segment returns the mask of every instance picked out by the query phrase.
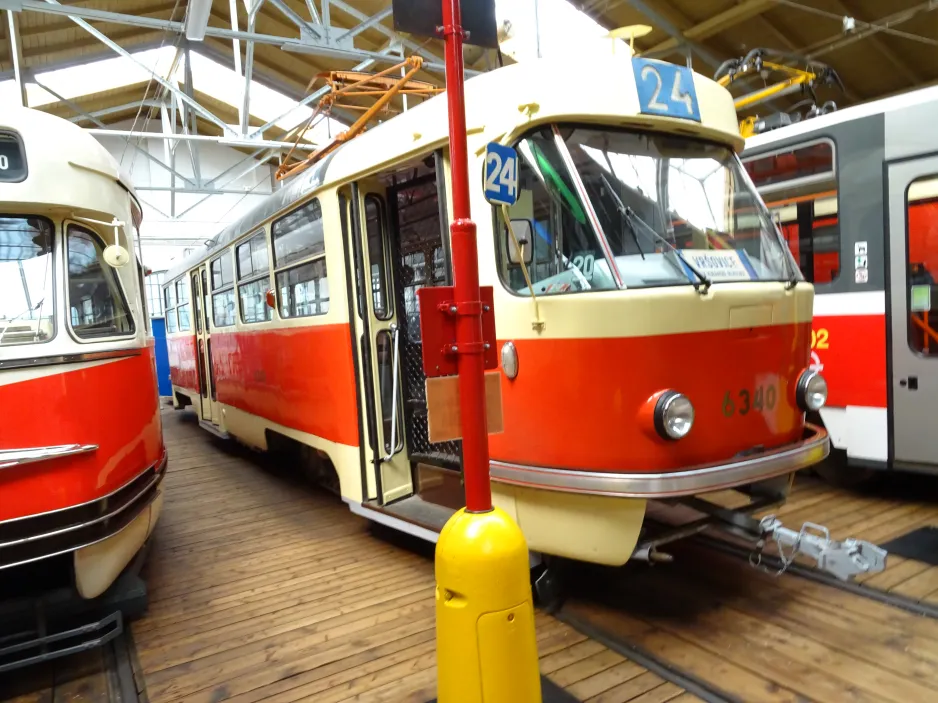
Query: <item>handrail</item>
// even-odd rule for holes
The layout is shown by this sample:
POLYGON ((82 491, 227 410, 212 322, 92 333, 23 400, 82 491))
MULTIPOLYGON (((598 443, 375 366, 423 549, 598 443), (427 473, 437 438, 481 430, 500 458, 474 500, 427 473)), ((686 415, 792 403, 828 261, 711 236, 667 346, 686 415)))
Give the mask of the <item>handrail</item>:
POLYGON ((67 444, 42 447, 0 450, 0 469, 8 468, 25 464, 96 451, 99 446, 95 444, 67 444))
POLYGON ((938 332, 930 327, 927 314, 923 312, 921 319, 912 311, 910 315, 912 321, 924 331, 924 350, 927 354, 930 350, 930 342, 929 338, 933 339, 938 344, 938 332))
POLYGON ((399 336, 400 328, 398 324, 393 323, 390 326, 393 342, 392 381, 392 413, 391 434, 388 454, 382 458, 382 461, 387 462, 396 454, 398 414, 397 404, 398 398, 399 353, 399 336))

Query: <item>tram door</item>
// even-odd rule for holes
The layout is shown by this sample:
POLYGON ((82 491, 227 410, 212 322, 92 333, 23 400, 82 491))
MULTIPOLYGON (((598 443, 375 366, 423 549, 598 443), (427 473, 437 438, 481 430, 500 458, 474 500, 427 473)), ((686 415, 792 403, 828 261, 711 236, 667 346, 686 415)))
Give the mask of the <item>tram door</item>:
POLYGON ((211 371, 210 336, 210 324, 207 270, 204 264, 190 274, 192 287, 192 296, 195 303, 196 357, 200 392, 200 407, 199 418, 206 421, 213 421, 212 407, 214 398, 213 375, 211 371))
POLYGON ((894 458, 896 462, 933 463, 938 455, 938 442, 933 431, 938 413, 938 277, 938 155, 894 164, 888 166, 888 228, 890 263, 890 292, 894 458))
POLYGON ((356 229, 360 242, 362 282, 359 289, 359 309, 361 313, 363 364, 370 363, 370 382, 367 375, 365 393, 372 392, 374 401, 365 403, 365 411, 373 414, 368 426, 371 464, 377 467, 375 482, 380 504, 384 504, 413 494, 413 485, 404 424, 401 352, 402 333, 394 300, 390 253, 392 246, 385 189, 377 180, 360 182, 352 192, 357 208, 356 229))

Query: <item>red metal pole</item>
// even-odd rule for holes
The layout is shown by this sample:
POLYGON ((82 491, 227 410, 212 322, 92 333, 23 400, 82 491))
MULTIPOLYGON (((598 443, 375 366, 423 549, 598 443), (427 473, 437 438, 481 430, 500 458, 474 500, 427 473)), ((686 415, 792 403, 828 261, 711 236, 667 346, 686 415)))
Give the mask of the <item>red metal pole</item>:
POLYGON ((489 469, 488 436, 486 415, 482 326, 475 223, 471 219, 469 193, 467 143, 464 96, 463 35, 459 0, 442 0, 446 87, 448 100, 453 218, 451 228, 455 304, 458 310, 456 327, 466 509, 470 512, 485 512, 492 509, 489 469))

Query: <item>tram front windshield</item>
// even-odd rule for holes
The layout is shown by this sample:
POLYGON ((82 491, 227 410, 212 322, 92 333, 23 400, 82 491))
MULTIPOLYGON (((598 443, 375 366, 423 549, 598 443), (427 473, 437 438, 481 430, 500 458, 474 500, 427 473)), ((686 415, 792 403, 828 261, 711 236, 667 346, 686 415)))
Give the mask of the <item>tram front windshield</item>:
MULTIPOLYGON (((724 146, 681 136, 581 127, 546 127, 522 139, 517 146, 520 158, 518 202, 509 210, 515 231, 523 224, 533 243, 528 269, 536 295, 618 288, 612 269, 616 269, 623 288, 698 284, 704 278, 715 283, 739 281, 782 281, 803 280, 773 221, 735 154, 724 146)), ((514 290, 524 294, 529 290, 519 266, 506 262, 503 270, 514 290)))

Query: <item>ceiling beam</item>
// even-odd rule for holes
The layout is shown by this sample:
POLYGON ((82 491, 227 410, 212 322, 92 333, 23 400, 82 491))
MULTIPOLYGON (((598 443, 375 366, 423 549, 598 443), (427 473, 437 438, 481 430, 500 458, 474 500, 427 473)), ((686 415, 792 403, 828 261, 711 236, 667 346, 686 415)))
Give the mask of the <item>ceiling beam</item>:
MULTIPOLYGON (((236 38, 276 46, 284 50, 323 56, 339 60, 358 61, 371 58, 382 64, 397 63, 396 57, 386 57, 377 52, 358 49, 346 49, 338 48, 321 41, 238 31, 216 27, 208 27, 205 36, 230 40, 236 38)), ((143 17, 76 6, 63 6, 56 0, 18 0, 26 11, 69 16, 74 21, 98 18, 103 21, 178 33, 184 33, 184 24, 180 22, 143 17)), ((424 62, 424 69, 443 73, 444 67, 442 60, 431 54, 433 58, 424 62)), ((413 44, 423 56, 429 53, 413 44)), ((466 69, 466 75, 474 75, 479 72, 466 69)), ((333 4, 343 7, 341 0, 333 0, 333 4)), ((362 14, 352 8, 347 8, 351 13, 362 14)), ((401 41, 408 45, 413 45, 401 36, 401 41)), ((88 25, 87 31, 96 31, 88 25)), ((379 24, 376 28, 384 28, 379 24)))
POLYGON ((16 14, 11 10, 6 10, 7 24, 9 41, 8 41, 10 57, 12 62, 15 82, 20 98, 21 106, 27 107, 28 103, 23 72, 24 68, 21 41, 18 30, 18 19, 16 14))
MULTIPOLYGON (((238 146, 252 148, 264 147, 269 148, 294 148, 293 143, 270 140, 219 136, 219 135, 173 133, 154 132, 135 130, 119 130, 107 128, 91 128, 84 130, 91 134, 101 136, 110 136, 134 138, 159 139, 173 141, 190 141, 216 143, 225 146, 238 146)), ((295 148, 303 150, 313 150, 317 148, 313 143, 300 142, 295 148)))
POLYGON ((774 0, 745 0, 714 16, 681 32, 679 37, 674 36, 654 46, 642 53, 647 54, 666 55, 678 50, 684 41, 703 41, 749 19, 760 15, 776 4, 774 0))
MULTIPOLYGON (((917 85, 921 82, 921 78, 915 70, 892 50, 879 36, 871 34, 868 38, 869 43, 877 49, 881 55, 887 59, 905 78, 912 85, 917 85)), ((846 15, 854 18, 863 24, 869 24, 869 21, 858 17, 853 9, 847 4, 846 0, 832 0, 833 5, 846 15)))
POLYGON ((666 32, 676 41, 676 45, 682 45, 687 47, 701 59, 712 67, 717 68, 722 64, 722 60, 705 47, 693 40, 684 37, 680 28, 663 14, 661 10, 668 9, 673 14, 677 14, 675 10, 662 0, 656 3, 654 8, 650 6, 649 0, 625 0, 629 5, 642 14, 655 26, 666 32))
MULTIPOLYGON (((36 24, 22 28, 20 34, 25 38, 40 35, 47 36, 51 34, 65 31, 74 30, 74 25, 68 18, 60 21, 52 20, 44 23, 36 24)), ((142 7, 134 11, 134 15, 147 17, 158 16, 163 19, 173 19, 172 12, 178 6, 173 2, 164 2, 142 7)), ((101 20, 91 19, 90 22, 101 22, 101 20)), ((181 9, 185 12, 185 7, 180 5, 181 9)))
MULTIPOLYGON (((72 55, 65 58, 60 58, 45 62, 41 65, 30 67, 30 58, 35 56, 54 57, 74 52, 79 46, 96 45, 100 43, 90 38, 71 43, 68 46, 56 51, 50 51, 50 46, 32 52, 24 51, 24 58, 28 72, 37 73, 42 73, 80 65, 85 65, 92 61, 100 60, 101 55, 72 55)), ((160 40, 151 36, 149 40, 134 44, 132 50, 136 52, 157 48, 162 45, 160 40)), ((0 71, 0 81, 13 79, 14 75, 12 69, 0 71)), ((4 23, 0 22, 0 27, 4 27, 4 23)), ((104 52, 100 52, 104 55, 109 55, 104 52)))

